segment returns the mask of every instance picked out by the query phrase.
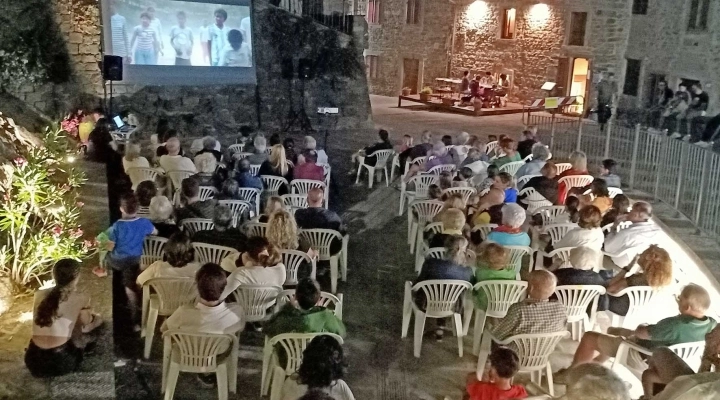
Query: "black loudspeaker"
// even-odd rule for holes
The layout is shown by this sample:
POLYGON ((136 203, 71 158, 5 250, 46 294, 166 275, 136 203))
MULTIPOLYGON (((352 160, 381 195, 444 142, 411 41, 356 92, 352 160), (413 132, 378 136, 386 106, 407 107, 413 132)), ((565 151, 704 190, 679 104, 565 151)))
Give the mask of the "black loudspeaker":
POLYGON ((102 75, 104 80, 115 81, 122 81, 123 77, 123 61, 122 57, 118 56, 108 55, 103 56, 102 69, 102 75))
POLYGON ((312 59, 304 58, 300 58, 298 65, 298 75, 300 79, 313 79, 315 75, 315 64, 312 59))
POLYGON ((291 58, 283 58, 281 62, 281 67, 282 71, 281 74, 283 79, 287 79, 289 80, 294 78, 294 66, 293 59, 291 58))

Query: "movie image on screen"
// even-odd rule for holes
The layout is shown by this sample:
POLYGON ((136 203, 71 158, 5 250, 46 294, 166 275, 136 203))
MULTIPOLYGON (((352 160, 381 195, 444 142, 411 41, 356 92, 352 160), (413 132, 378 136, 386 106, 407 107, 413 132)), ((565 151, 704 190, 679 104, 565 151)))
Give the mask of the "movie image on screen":
POLYGON ((111 0, 109 4, 110 8, 110 41, 106 40, 106 53, 122 57, 125 65, 190 66, 237 67, 252 67, 252 35, 250 27, 250 6, 244 6, 169 0, 111 0))

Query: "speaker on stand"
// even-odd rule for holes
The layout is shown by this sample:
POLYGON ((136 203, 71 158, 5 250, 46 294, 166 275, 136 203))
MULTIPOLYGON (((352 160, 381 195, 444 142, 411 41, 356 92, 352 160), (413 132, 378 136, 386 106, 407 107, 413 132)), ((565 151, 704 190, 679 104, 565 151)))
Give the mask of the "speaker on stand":
POLYGON ((108 110, 108 116, 112 116, 113 83, 113 81, 122 81, 123 77, 123 60, 121 56, 108 55, 104 55, 101 67, 103 81, 110 81, 110 92, 108 110))

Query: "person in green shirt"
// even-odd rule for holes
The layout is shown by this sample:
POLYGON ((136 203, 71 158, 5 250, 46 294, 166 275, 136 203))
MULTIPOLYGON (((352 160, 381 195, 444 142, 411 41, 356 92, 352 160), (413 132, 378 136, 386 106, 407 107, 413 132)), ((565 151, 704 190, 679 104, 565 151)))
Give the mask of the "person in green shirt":
MULTIPOLYGON (((475 271, 475 283, 491 280, 516 280, 516 270, 506 268, 509 263, 509 254, 506 248, 496 243, 489 243, 485 245, 478 262, 478 267, 475 271)), ((483 290, 474 291, 475 307, 486 311, 488 302, 486 294, 483 290)))
MULTIPOLYGON (((617 353, 618 348, 623 341, 628 340, 650 349, 678 344, 700 341, 704 340, 706 334, 716 327, 717 322, 704 314, 710 306, 710 297, 707 291, 699 285, 691 284, 685 286, 677 300, 680 313, 679 315, 663 319, 654 325, 640 325, 634 330, 612 327, 608 328, 608 335, 596 332, 588 332, 584 334, 579 345, 570 368, 593 361, 602 363, 617 353)), ((567 370, 562 370, 555 375, 555 383, 564 384, 567 374, 567 370)))
POLYGON ((307 278, 299 281, 295 292, 295 299, 286 305, 266 323, 264 330, 268 338, 284 333, 317 333, 324 332, 333 333, 345 337, 346 329, 341 320, 329 309, 316 305, 320 299, 321 295, 319 286, 314 280, 307 278))
POLYGON ((512 139, 507 137, 500 140, 499 145, 500 150, 504 155, 493 160, 492 164, 496 165, 499 168, 506 164, 513 162, 522 161, 520 154, 516 151, 517 143, 512 139))

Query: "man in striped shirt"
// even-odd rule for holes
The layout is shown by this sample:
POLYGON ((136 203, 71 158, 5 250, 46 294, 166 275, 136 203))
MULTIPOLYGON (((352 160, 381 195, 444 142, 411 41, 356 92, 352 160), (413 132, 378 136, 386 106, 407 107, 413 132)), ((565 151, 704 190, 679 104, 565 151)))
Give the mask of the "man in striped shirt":
POLYGON ((157 53, 159 50, 159 42, 156 31, 150 27, 151 16, 145 12, 141 14, 141 25, 136 26, 133 31, 130 48, 135 48, 134 59, 134 64, 139 65, 157 65, 157 53))

